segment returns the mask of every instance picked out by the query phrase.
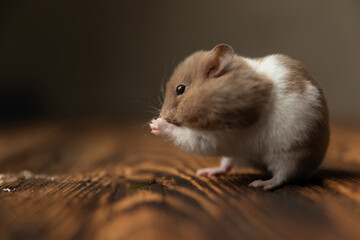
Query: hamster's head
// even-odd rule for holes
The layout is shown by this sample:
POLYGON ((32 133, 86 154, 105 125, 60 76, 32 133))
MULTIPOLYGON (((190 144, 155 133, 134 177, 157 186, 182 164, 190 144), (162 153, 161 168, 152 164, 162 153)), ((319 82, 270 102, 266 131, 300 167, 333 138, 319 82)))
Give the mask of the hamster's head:
POLYGON ((232 64, 234 56, 234 52, 231 46, 224 44, 219 44, 210 51, 198 51, 188 57, 176 67, 166 86, 164 102, 160 112, 160 117, 165 119, 169 122, 180 126, 182 123, 178 121, 176 114, 184 99, 196 94, 202 94, 198 90, 200 86, 210 79, 220 77, 228 68, 232 64))

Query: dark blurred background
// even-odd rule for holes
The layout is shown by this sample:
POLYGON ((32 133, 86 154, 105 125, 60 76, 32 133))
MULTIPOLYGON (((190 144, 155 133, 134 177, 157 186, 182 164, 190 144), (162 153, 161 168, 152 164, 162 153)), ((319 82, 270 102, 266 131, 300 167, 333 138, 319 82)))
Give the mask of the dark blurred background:
POLYGON ((0 118, 4 121, 45 117, 53 118, 62 117, 107 116, 121 117, 130 116, 142 116, 152 109, 147 105, 156 105, 162 81, 166 81, 176 64, 190 53, 200 49, 210 49, 218 43, 229 43, 238 54, 251 57, 258 57, 273 53, 283 53, 302 61, 325 88, 333 120, 360 119, 360 1, 356 0, 251 1, 228 0, 217 1, 119 0, 108 1, 40 0, 22 1, 0 0, 0 118))

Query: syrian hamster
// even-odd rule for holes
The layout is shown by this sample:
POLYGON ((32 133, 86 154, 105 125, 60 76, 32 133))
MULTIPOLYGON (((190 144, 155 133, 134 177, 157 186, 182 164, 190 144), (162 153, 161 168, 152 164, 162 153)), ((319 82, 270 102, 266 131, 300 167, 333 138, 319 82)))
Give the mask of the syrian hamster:
POLYGON ((329 130, 328 109, 323 91, 318 82, 311 76, 302 63, 284 55, 277 54, 254 59, 239 56, 235 54, 231 46, 224 44, 219 44, 209 51, 199 51, 192 54, 177 66, 166 86, 164 102, 161 109, 159 118, 153 120, 150 124, 153 134, 163 136, 184 150, 207 156, 221 156, 220 166, 215 168, 207 168, 198 170, 196 175, 207 176, 226 174, 237 160, 263 170, 271 174, 272 178, 265 180, 257 180, 250 183, 250 187, 261 187, 266 190, 273 189, 293 180, 310 178, 318 168, 326 152, 329 140, 329 130))

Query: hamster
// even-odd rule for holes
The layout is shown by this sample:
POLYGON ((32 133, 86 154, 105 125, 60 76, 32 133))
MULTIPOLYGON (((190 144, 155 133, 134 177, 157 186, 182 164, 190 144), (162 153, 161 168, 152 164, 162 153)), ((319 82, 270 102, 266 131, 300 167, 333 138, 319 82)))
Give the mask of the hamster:
POLYGON ((163 136, 184 150, 206 156, 221 156, 220 167, 201 169, 197 171, 197 175, 204 176, 221 175, 227 173, 232 167, 234 162, 240 161, 248 165, 265 171, 272 175, 270 179, 253 181, 248 186, 255 187, 260 187, 266 190, 274 189, 290 181, 305 179, 313 176, 322 161, 327 149, 329 138, 329 130, 328 109, 323 91, 319 84, 310 74, 300 62, 283 55, 277 54, 254 59, 239 56, 235 54, 231 46, 224 44, 219 44, 209 51, 199 51, 192 54, 177 66, 166 86, 164 102, 161 109, 159 118, 152 120, 150 126, 153 134, 163 136))

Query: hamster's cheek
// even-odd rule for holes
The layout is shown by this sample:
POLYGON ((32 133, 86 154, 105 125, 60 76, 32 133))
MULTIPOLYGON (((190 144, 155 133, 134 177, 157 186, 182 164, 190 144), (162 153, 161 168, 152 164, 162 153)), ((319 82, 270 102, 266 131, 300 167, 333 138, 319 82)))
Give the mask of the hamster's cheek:
POLYGON ((176 112, 176 108, 175 107, 171 109, 170 111, 170 115, 173 119, 175 116, 176 112))

